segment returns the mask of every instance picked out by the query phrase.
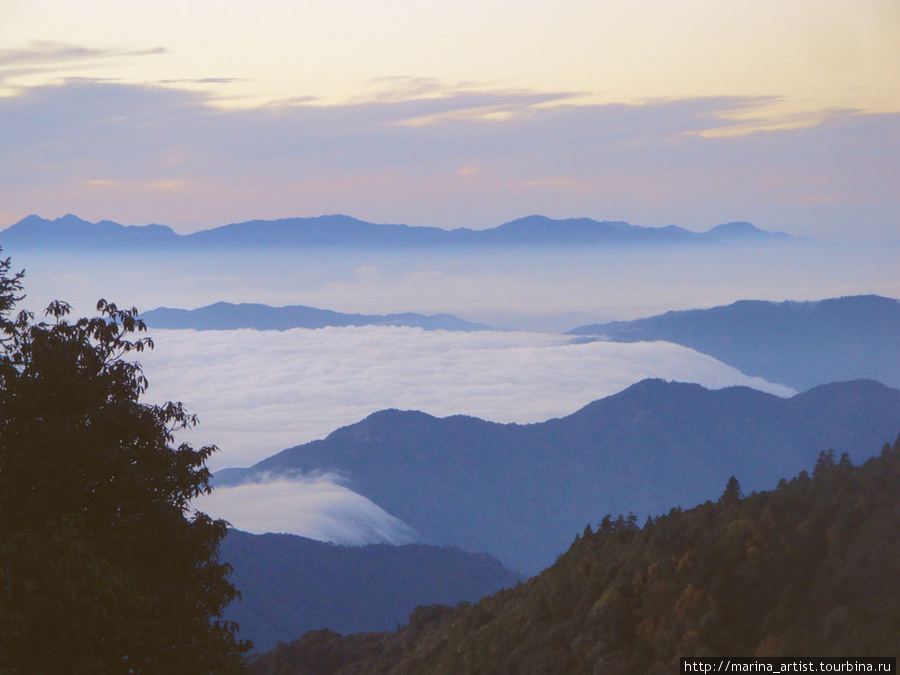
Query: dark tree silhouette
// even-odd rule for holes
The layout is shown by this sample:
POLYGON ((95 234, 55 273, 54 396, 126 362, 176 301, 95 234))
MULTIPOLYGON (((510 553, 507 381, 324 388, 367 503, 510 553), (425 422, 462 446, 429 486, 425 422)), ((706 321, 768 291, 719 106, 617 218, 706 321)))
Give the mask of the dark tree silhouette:
POLYGON ((740 483, 735 476, 731 476, 728 481, 725 489, 721 497, 721 504, 728 506, 738 503, 742 497, 742 488, 740 483))
POLYGON ((10 275, 10 260, 0 261, 0 674, 47 673, 241 673, 248 644, 237 639, 234 625, 216 620, 237 593, 228 580, 230 566, 218 562, 218 547, 227 523, 190 510, 190 499, 210 490, 205 462, 216 447, 175 446, 174 433, 196 422, 178 402, 152 406, 139 401, 148 384, 133 356, 152 345, 151 339, 134 335, 145 330, 134 310, 99 301, 97 317, 68 320, 69 305, 54 301, 47 310, 48 321, 36 321, 29 312, 12 315, 22 287, 20 274, 10 275))
POLYGON ((21 271, 10 275, 11 264, 11 260, 8 258, 4 259, 0 259, 0 329, 5 334, 12 332, 12 327, 8 317, 15 305, 23 297, 19 295, 22 289, 22 285, 21 281, 25 273, 21 271))

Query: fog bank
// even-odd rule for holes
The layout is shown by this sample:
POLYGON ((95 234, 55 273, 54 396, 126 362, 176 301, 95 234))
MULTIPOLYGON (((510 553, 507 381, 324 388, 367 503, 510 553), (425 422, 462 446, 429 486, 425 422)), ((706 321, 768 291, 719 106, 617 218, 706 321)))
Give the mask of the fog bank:
POLYGON ((535 422, 572 413, 591 401, 612 394, 646 377, 697 382, 712 388, 744 384, 782 395, 791 395, 791 389, 747 376, 707 356, 670 343, 607 343, 571 344, 568 337, 540 333, 494 332, 457 333, 398 327, 360 327, 262 332, 250 330, 224 331, 154 330, 156 349, 140 358, 150 382, 147 401, 181 400, 200 417, 201 425, 185 436, 195 443, 215 442, 221 449, 210 461, 211 467, 247 466, 285 448, 318 438, 384 408, 417 409, 439 416, 467 414, 498 422, 535 422))

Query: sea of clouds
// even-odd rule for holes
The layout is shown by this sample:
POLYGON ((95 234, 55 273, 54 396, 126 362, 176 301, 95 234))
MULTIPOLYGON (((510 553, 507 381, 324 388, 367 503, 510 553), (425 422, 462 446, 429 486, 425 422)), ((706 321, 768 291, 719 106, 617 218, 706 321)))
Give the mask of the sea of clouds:
MULTIPOLYGON (((273 251, 195 255, 14 253, 14 265, 27 268, 25 306, 38 311, 53 297, 71 301, 77 314, 90 313, 99 296, 144 310, 162 305, 191 308, 218 301, 302 304, 347 312, 446 312, 495 326, 558 332, 589 322, 636 318, 669 310, 726 304, 742 298, 808 300, 871 292, 897 297, 896 247, 809 245, 804 246, 695 250, 520 250, 476 252, 273 251)), ((211 458, 210 467, 247 466, 288 447, 319 438, 383 408, 417 409, 436 415, 467 414, 502 422, 535 422, 572 413, 589 402, 614 393, 646 377, 695 382, 711 387, 744 384, 785 396, 790 390, 745 375, 707 356, 668 343, 571 343, 567 336, 530 330, 465 333, 431 332, 409 328, 373 327, 285 331, 168 331, 151 328, 156 350, 139 355, 151 383, 146 401, 181 400, 202 422, 182 438, 196 444, 215 443, 222 449, 211 458)), ((320 476, 217 489, 200 507, 250 532, 285 531, 342 543, 377 541, 403 543, 416 535, 404 524, 333 478, 320 476)))
MULTIPOLYGON (((806 300, 868 292, 897 297, 896 247, 810 245, 785 247, 701 250, 521 250, 477 252, 269 251, 202 255, 14 253, 14 265, 27 268, 25 306, 38 310, 55 297, 73 302, 77 314, 90 313, 99 296, 144 310, 162 305, 191 308, 218 301, 302 304, 347 312, 447 312, 500 327, 559 332, 588 322, 635 318, 673 309, 727 304, 741 298, 806 300)), ((465 333, 431 332, 409 328, 373 327, 285 331, 169 331, 150 328, 157 349, 139 355, 151 383, 146 401, 181 400, 200 418, 200 426, 182 437, 196 445, 214 443, 222 449, 211 457, 210 467, 247 466, 288 447, 319 438, 383 408, 417 409, 436 415, 467 414, 502 422, 534 422, 572 413, 589 402, 614 393, 646 377, 695 382, 711 387, 745 384, 786 396, 790 390, 745 375, 708 357, 669 343, 571 343, 567 336, 530 330, 465 333)), ((342 543, 377 541, 403 543, 417 536, 404 524, 332 477, 316 476, 218 489, 198 506, 251 532, 284 531, 342 543)))
MULTIPOLYGON (((211 458, 210 467, 247 466, 288 447, 326 436, 330 432, 384 408, 417 409, 438 416, 467 414, 499 422, 535 422, 570 414, 589 402, 617 392, 647 377, 696 382, 712 388, 746 384, 784 397, 793 393, 789 388, 747 376, 715 359, 670 343, 604 343, 572 344, 570 337, 543 333, 486 331, 463 333, 399 327, 354 327, 283 331, 225 331, 153 330, 156 349, 141 358, 150 383, 147 401, 181 400, 200 417, 200 425, 182 437, 195 444, 216 443, 221 449, 211 458)), ((349 545, 371 542, 405 543, 417 539, 415 531, 332 476, 298 476, 291 480, 281 479, 215 489, 212 495, 196 502, 195 506, 250 532, 287 532, 349 545)))
POLYGON ((237 330, 229 331, 154 330, 156 349, 141 358, 150 383, 147 401, 181 400, 200 417, 201 425, 190 434, 192 442, 215 442, 222 450, 211 458, 212 467, 247 466, 285 448, 326 436, 330 432, 386 408, 421 410, 437 416, 467 414, 498 422, 534 422, 570 414, 586 404, 649 377, 696 382, 712 388, 743 384, 781 395, 791 395, 791 389, 748 376, 712 358, 672 343, 605 343, 571 344, 571 337, 543 333, 484 331, 471 333, 421 330, 417 328, 375 326, 274 331, 237 330))

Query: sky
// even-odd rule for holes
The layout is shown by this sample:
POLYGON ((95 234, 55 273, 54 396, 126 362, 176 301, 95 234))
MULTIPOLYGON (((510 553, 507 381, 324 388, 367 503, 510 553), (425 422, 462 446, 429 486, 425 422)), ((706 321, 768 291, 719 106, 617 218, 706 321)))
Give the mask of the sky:
POLYGON ((0 0, 0 227, 33 213, 52 218, 70 212, 91 220, 111 219, 126 224, 165 223, 182 233, 248 219, 345 213, 370 221, 453 227, 489 227, 534 212, 556 217, 585 216, 652 226, 675 224, 699 231, 731 220, 750 220, 762 228, 839 241, 880 241, 900 238, 900 86, 900 6, 893 0, 710 1, 635 0, 630 2, 461 0, 455 2, 342 0, 338 2, 227 1, 0 0))

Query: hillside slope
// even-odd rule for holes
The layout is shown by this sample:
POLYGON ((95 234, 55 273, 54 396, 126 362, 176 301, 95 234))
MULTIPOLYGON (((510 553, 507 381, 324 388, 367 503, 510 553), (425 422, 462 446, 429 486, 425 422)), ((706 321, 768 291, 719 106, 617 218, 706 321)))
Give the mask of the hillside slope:
POLYGON ((662 340, 682 345, 711 356, 748 374, 803 390, 826 383, 864 378, 873 379, 895 388, 900 386, 900 300, 871 295, 836 298, 813 302, 775 302, 743 300, 730 305, 704 309, 671 312, 638 320, 585 325, 568 332, 573 335, 598 336, 605 340, 627 342, 662 340))
POLYGON ((569 675, 597 673, 662 675, 677 672, 680 656, 893 656, 900 650, 900 514, 896 497, 900 489, 900 438, 892 447, 884 446, 881 455, 854 469, 846 459, 822 452, 811 477, 805 472, 777 489, 740 499, 738 491, 726 489, 719 500, 685 512, 675 509, 641 527, 628 519, 604 519, 595 532, 588 529, 552 567, 524 584, 457 611, 431 612, 439 620, 428 623, 414 621, 400 632, 342 637, 329 632, 310 633, 265 655, 252 666, 257 675, 446 674, 539 673, 569 675))
POLYGON ((785 399, 742 386, 710 391, 699 385, 646 380, 614 395, 595 402, 567 417, 536 424, 499 424, 461 415, 441 419, 419 412, 383 411, 334 432, 325 439, 290 448, 243 471, 228 471, 228 482, 237 483, 264 474, 289 475, 293 472, 336 472, 348 478, 349 487, 417 530, 429 543, 450 544, 467 550, 491 552, 511 568, 531 575, 548 566, 595 514, 631 510, 643 516, 660 513, 675 504, 688 508, 717 494, 731 473, 739 474, 747 490, 772 488, 781 476, 791 475, 810 464, 822 447, 850 453, 855 460, 863 459, 872 447, 900 432, 900 392, 869 381, 833 384, 785 399))
POLYGON ((240 637, 253 640, 256 650, 264 651, 307 631, 327 627, 343 632, 390 630, 400 624, 417 605, 446 604, 477 600, 502 588, 515 585, 522 577, 504 568, 497 560, 485 554, 468 553, 458 549, 419 545, 396 546, 374 545, 357 547, 336 545, 287 534, 254 535, 232 529, 220 545, 220 559, 234 567, 231 579, 243 597, 226 609, 225 618, 237 622, 241 628, 240 637))

